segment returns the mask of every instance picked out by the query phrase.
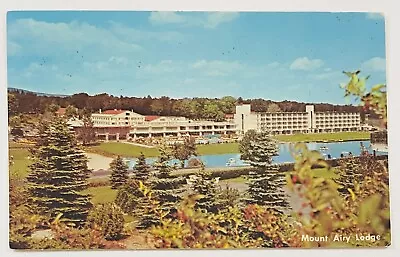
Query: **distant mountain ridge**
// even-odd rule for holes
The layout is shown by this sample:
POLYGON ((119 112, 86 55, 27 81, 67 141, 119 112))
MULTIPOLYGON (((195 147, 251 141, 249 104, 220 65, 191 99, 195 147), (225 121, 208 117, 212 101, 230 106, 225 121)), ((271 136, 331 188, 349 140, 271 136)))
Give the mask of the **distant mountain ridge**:
POLYGON ((56 97, 67 97, 71 95, 54 94, 44 93, 31 91, 23 89, 11 87, 8 87, 8 92, 15 92, 30 93, 34 94, 38 96, 56 97))

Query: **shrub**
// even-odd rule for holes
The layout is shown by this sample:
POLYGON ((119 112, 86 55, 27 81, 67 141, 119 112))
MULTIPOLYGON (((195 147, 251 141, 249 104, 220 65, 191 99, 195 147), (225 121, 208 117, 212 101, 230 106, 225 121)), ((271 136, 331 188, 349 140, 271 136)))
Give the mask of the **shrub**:
POLYGON ((99 228, 103 235, 105 239, 110 240, 116 240, 121 238, 124 227, 124 221, 123 214, 121 210, 118 206, 113 203, 103 204, 98 206, 89 214, 88 218, 88 222, 91 224, 92 228, 99 228))

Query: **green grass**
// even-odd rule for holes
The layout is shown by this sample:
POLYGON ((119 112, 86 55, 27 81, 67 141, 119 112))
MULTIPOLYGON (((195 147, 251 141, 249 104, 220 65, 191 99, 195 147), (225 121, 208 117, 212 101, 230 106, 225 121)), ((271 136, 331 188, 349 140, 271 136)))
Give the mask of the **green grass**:
POLYGON ((370 136, 370 132, 338 132, 334 133, 321 133, 303 134, 283 135, 279 135, 275 136, 276 139, 283 142, 311 142, 322 141, 335 142, 343 140, 341 141, 362 140, 369 140, 370 136))
POLYGON ((212 155, 221 154, 234 153, 238 153, 239 151, 239 144, 237 143, 220 143, 222 144, 218 144, 198 145, 197 148, 197 153, 200 155, 212 155))
POLYGON ((27 148, 12 148, 10 149, 9 150, 9 157, 13 156, 13 164, 9 166, 9 170, 10 174, 16 175, 21 177, 23 178, 27 176, 28 174, 28 166, 33 162, 27 158, 31 155, 30 154, 27 148))
POLYGON ((326 169, 322 168, 318 168, 316 169, 312 169, 311 171, 314 177, 320 177, 328 179, 333 179, 338 178, 338 176, 335 172, 335 168, 333 168, 328 171, 326 169))
POLYGON ((229 179, 221 180, 224 182, 228 182, 232 183, 230 182, 237 183, 245 183, 249 180, 246 177, 242 176, 238 177, 229 179))
POLYGON ((148 148, 130 144, 118 142, 104 142, 96 146, 92 146, 85 149, 89 152, 96 153, 104 156, 111 157, 118 155, 125 157, 139 157, 141 152, 147 157, 155 157, 159 155, 159 152, 157 148, 148 148))
POLYGON ((95 204, 100 204, 107 203, 111 202, 115 200, 117 194, 117 190, 115 190, 111 189, 111 186, 102 186, 98 187, 91 187, 84 191, 86 192, 84 193, 88 193, 92 195, 92 202, 95 204))

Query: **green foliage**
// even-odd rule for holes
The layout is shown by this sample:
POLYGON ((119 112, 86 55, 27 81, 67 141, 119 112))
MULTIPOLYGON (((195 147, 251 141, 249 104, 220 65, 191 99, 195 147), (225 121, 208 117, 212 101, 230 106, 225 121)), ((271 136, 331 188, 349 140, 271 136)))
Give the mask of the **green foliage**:
POLYGON ((218 189, 217 185, 219 178, 212 178, 210 173, 203 171, 195 175, 191 175, 187 181, 190 189, 196 194, 202 195, 203 197, 197 201, 196 200, 195 208, 199 209, 203 211, 217 213, 221 206, 220 206, 216 200, 217 190, 218 189))
POLYGON ((387 99, 386 84, 377 84, 371 88, 370 93, 366 89, 366 82, 370 76, 363 78, 361 78, 357 75, 361 72, 359 70, 355 72, 344 72, 350 79, 348 83, 342 86, 345 90, 345 97, 352 96, 356 97, 357 100, 361 100, 361 104, 364 108, 364 110, 371 110, 380 116, 383 120, 384 125, 387 126, 387 99))
POLYGON ((240 158, 243 160, 248 160, 252 157, 248 154, 250 154, 251 146, 251 142, 252 142, 256 139, 257 133, 255 130, 251 130, 247 131, 240 142, 239 147, 239 149, 241 156, 240 158))
POLYGON ((154 235, 158 248, 247 248, 270 247, 296 246, 297 241, 291 237, 296 235, 293 226, 289 224, 285 216, 281 216, 281 214, 255 206, 251 206, 242 211, 236 206, 234 207, 229 206, 222 212, 214 213, 204 212, 195 208, 196 202, 202 199, 204 195, 191 195, 185 198, 179 207, 177 213, 176 218, 172 219, 168 218, 164 212, 158 208, 160 203, 152 197, 152 192, 142 183, 139 187, 147 199, 152 203, 150 206, 154 211, 161 222, 150 231, 154 235), (271 222, 266 226, 261 225, 266 221, 271 222), (282 228, 290 228, 283 232, 279 230, 282 228), (258 235, 254 235, 253 231, 259 231, 258 235))
POLYGON ((81 192, 87 188, 89 171, 87 167, 87 159, 83 151, 78 148, 76 141, 73 135, 69 130, 65 122, 60 119, 56 119, 51 123, 42 125, 39 138, 34 148, 32 147, 33 163, 30 167, 30 172, 27 178, 28 182, 29 202, 30 207, 35 210, 38 214, 45 214, 54 217, 61 213, 66 221, 72 222, 78 225, 82 225, 85 221, 91 205, 89 196, 81 192))
POLYGON ((61 250, 65 249, 74 250, 105 249, 124 249, 125 245, 120 243, 116 241, 108 241, 104 239, 103 233, 100 229, 86 228, 78 229, 61 224, 52 224, 50 228, 51 228, 51 238, 45 238, 41 240, 30 240, 30 245, 29 249, 38 249, 61 250))
POLYGON ((118 206, 113 203, 108 203, 96 206, 91 212, 88 217, 88 223, 94 228, 99 228, 103 235, 106 240, 117 240, 121 238, 123 234, 124 225, 124 221, 123 214, 121 210, 118 206))
POLYGON ((139 180, 143 182, 146 182, 149 176, 149 167, 146 163, 146 161, 145 157, 143 153, 141 153, 137 160, 134 170, 133 178, 136 180, 139 180))
POLYGON ((273 113, 280 112, 282 111, 279 106, 280 105, 275 104, 277 103, 272 103, 268 106, 267 111, 267 112, 271 112, 273 113))
POLYGON ((246 247, 257 246, 257 243, 252 240, 243 228, 244 222, 242 218, 242 212, 237 208, 229 208, 227 212, 223 214, 219 214, 205 213, 194 208, 196 200, 202 199, 198 194, 197 196, 192 196, 184 200, 177 212, 176 219, 169 219, 161 218, 160 225, 152 229, 152 233, 157 241, 157 247, 162 248, 242 248, 246 247))
MULTIPOLYGON (((297 144, 294 150, 296 153, 296 161, 294 173, 287 177, 288 187, 297 197, 302 203, 300 208, 296 210, 294 217, 301 225, 299 233, 311 236, 333 238, 337 234, 344 236, 350 236, 350 241, 346 243, 330 240, 319 242, 303 242, 305 247, 381 246, 390 245, 389 199, 388 180, 387 169, 383 166, 370 172, 365 174, 359 184, 355 183, 354 188, 348 190, 350 194, 345 196, 341 195, 338 190, 339 186, 331 179, 322 177, 316 178, 312 176, 311 167, 317 164, 324 167, 328 170, 330 168, 318 151, 309 151, 304 144, 297 144), (369 235, 380 235, 380 240, 361 241, 357 239, 356 234, 358 237, 369 235)), ((371 158, 371 156, 365 156, 365 158, 371 158)))
POLYGON ((340 167, 338 170, 338 178, 334 180, 340 187, 338 190, 341 192, 346 194, 349 193, 349 189, 354 190, 355 185, 359 183, 362 178, 362 174, 359 172, 358 167, 358 162, 356 158, 353 158, 349 157, 351 158, 346 158, 342 160, 340 160, 340 167))
POLYGON ((265 247, 279 248, 284 247, 300 247, 301 243, 297 225, 294 225, 292 221, 290 221, 288 216, 279 213, 272 209, 266 209, 260 206, 256 205, 249 205, 244 208, 244 220, 246 220, 246 224, 249 231, 260 240, 261 238, 262 246, 265 247))
POLYGON ((136 221, 136 228, 147 228, 153 225, 158 223, 158 219, 157 219, 153 210, 149 207, 150 205, 149 201, 145 198, 139 188, 139 183, 144 183, 141 181, 134 180, 130 179, 123 187, 121 187, 118 191, 115 203, 120 206, 123 212, 134 217, 136 221))
POLYGON ((78 116, 78 112, 77 108, 73 107, 75 106, 69 105, 68 105, 65 110, 65 117, 69 119, 69 118, 73 118, 78 116))
POLYGON ((56 114, 54 113, 61 107, 58 105, 53 103, 47 106, 47 110, 46 111, 52 114, 56 114))
POLYGON ((185 189, 181 187, 183 181, 186 180, 182 177, 177 177, 171 176, 172 167, 168 163, 171 159, 171 154, 170 149, 165 146, 159 148, 160 155, 155 165, 154 164, 155 170, 149 180, 149 184, 156 198, 161 204, 160 208, 171 216, 176 212, 176 207, 177 203, 181 200, 181 195, 185 189))
POLYGON ((248 194, 250 198, 245 199, 246 203, 256 204, 270 207, 280 211, 284 208, 289 206, 283 189, 285 182, 285 175, 279 171, 278 166, 272 164, 272 158, 278 154, 278 147, 275 140, 272 139, 269 134, 264 132, 260 133, 248 132, 244 137, 241 144, 241 149, 244 156, 242 158, 252 165, 256 169, 249 171, 249 183, 248 194))
POLYGON ((8 103, 8 116, 9 118, 17 114, 19 105, 19 102, 15 94, 11 93, 8 93, 7 97, 8 103))
POLYGON ((113 160, 110 164, 111 177, 110 179, 112 187, 112 189, 116 189, 120 187, 125 184, 128 179, 128 166, 120 156, 119 156, 113 160))
POLYGON ((76 134, 77 139, 81 142, 84 146, 89 145, 95 142, 96 140, 96 135, 95 131, 93 127, 93 123, 90 117, 86 116, 83 116, 82 120, 83 124, 83 126, 79 128, 79 129, 76 134))
POLYGON ((231 207, 238 207, 240 204, 240 192, 236 189, 229 187, 228 184, 224 187, 219 186, 219 187, 216 193, 216 201, 219 205, 221 210, 231 207))
POLYGON ((181 162, 181 168, 184 168, 184 164, 185 160, 188 160, 191 156, 195 156, 197 155, 195 142, 195 138, 193 137, 188 137, 184 139, 184 143, 183 144, 179 143, 175 143, 172 147, 172 154, 174 158, 180 160, 181 162))

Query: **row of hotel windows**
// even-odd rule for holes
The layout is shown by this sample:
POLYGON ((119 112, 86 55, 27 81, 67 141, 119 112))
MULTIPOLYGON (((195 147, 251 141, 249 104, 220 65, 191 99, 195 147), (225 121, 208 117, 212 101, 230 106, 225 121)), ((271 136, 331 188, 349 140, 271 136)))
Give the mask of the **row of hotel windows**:
POLYGON ((142 117, 126 117, 122 118, 118 117, 119 118, 111 117, 93 117, 91 118, 95 121, 96 120, 110 120, 108 121, 113 120, 113 121, 116 120, 135 120, 142 121, 145 119, 142 117))
POLYGON ((326 113, 320 112, 322 113, 315 113, 315 116, 337 116, 335 117, 340 116, 338 117, 343 116, 357 116, 360 114, 358 113, 326 113))

